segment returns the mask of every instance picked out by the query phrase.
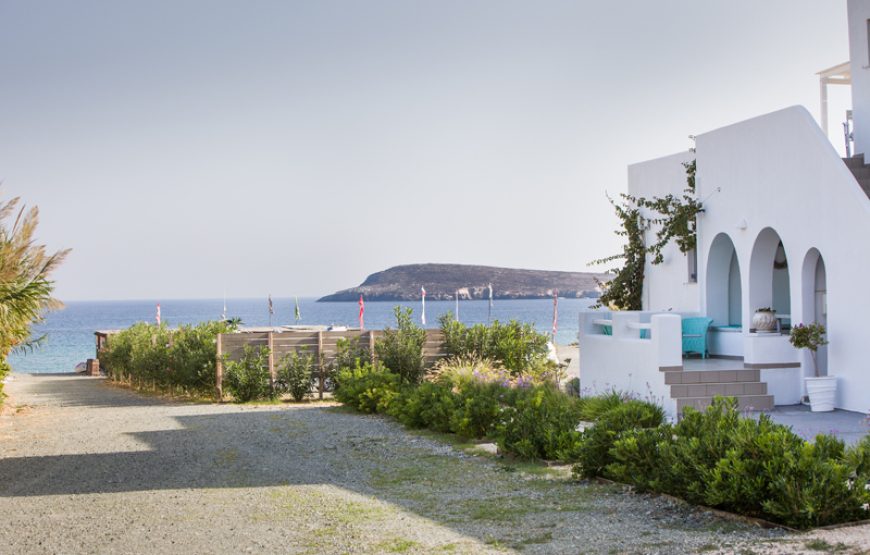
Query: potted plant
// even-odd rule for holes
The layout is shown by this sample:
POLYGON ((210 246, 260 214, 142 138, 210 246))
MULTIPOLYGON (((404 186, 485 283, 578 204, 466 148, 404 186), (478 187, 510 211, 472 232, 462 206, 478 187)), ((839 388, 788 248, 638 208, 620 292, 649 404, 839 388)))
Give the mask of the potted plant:
POLYGON ((828 344, 825 327, 819 323, 812 323, 808 325, 800 324, 791 330, 790 339, 791 344, 797 348, 809 350, 812 358, 814 370, 814 377, 805 377, 805 384, 811 407, 811 411, 816 412, 833 411, 837 385, 836 376, 820 376, 817 360, 817 352, 820 347, 828 344))
POLYGON ((777 328, 776 311, 772 308, 768 307, 764 307, 756 310, 752 318, 752 326, 757 332, 766 333, 776 332, 777 328))

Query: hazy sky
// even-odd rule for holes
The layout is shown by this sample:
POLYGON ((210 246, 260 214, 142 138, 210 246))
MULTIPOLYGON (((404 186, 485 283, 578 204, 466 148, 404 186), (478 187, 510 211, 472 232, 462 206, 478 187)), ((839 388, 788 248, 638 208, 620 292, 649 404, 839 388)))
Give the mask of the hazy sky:
MULTIPOLYGON (((818 79, 813 73, 848 59, 845 0, 601 1, 254 1, 0 1, 0 176, 3 196, 20 195, 41 209, 40 239, 55 248, 72 247, 74 252, 56 276, 58 296, 65 300, 188 297, 317 295, 356 284, 370 273, 401 263, 456 262, 557 270, 585 270, 589 260, 616 252, 615 221, 604 194, 625 191, 627 164, 690 148, 689 135, 798 103, 818 112, 818 79)), ((849 100, 846 90, 835 93, 831 107, 832 129, 837 129, 849 100)))

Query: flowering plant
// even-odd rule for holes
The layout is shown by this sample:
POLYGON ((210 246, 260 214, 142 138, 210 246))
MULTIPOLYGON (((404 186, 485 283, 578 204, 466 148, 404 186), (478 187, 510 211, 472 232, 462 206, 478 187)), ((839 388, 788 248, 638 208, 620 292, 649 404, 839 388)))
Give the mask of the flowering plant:
POLYGON ((790 338, 790 343, 797 348, 805 348, 809 350, 813 361, 815 377, 819 377, 819 372, 817 362, 817 352, 818 348, 829 343, 825 336, 826 332, 824 325, 817 323, 813 323, 806 325, 801 323, 791 330, 790 338))

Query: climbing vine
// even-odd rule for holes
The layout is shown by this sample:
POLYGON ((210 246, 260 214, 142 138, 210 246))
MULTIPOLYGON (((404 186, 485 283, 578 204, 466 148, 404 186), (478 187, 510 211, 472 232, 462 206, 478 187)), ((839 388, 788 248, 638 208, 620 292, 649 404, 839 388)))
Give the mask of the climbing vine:
POLYGON ((659 226, 654 243, 648 247, 648 251, 653 255, 653 264, 659 264, 663 262, 662 250, 671 240, 675 241, 680 251, 685 254, 696 248, 697 215, 703 210, 701 202, 695 198, 695 185, 696 159, 682 165, 686 168, 687 186, 680 197, 670 195, 648 199, 641 198, 637 199, 639 206, 659 215, 660 216, 647 219, 648 224, 655 224, 659 226))
POLYGON ((604 291, 594 307, 606 306, 617 310, 642 310, 642 294, 646 253, 653 255, 652 264, 663 263, 663 249, 671 240, 675 241, 681 252, 686 254, 696 247, 697 215, 703 211, 702 203, 695 198, 695 184, 696 160, 683 164, 686 170, 687 185, 681 196, 670 195, 648 199, 621 193, 622 203, 617 203, 608 197, 622 226, 614 233, 627 239, 621 253, 591 262, 592 266, 622 260, 622 267, 609 270, 616 276, 607 283, 598 282, 604 291), (658 226, 654 244, 646 246, 643 233, 654 224, 658 226), (642 208, 657 216, 643 217, 642 208))
POLYGON ((593 308, 604 306, 619 310, 641 310, 646 249, 644 241, 645 224, 636 197, 621 193, 622 202, 618 203, 608 197, 621 223, 621 228, 614 233, 626 238, 622 253, 594 261, 589 264, 606 264, 619 260, 623 261, 622 267, 608 270, 616 276, 607 283, 597 282, 604 291, 593 308))

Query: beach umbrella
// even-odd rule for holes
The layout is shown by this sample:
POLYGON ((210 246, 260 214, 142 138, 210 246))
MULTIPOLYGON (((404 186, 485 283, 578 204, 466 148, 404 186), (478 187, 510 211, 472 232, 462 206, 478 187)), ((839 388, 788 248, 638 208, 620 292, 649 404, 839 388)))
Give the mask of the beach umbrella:
POLYGON ((298 297, 295 297, 295 299, 294 318, 297 324, 301 321, 301 313, 299 304, 298 299, 298 297))
POLYGON ((365 307, 363 297, 361 293, 359 299, 358 305, 359 303, 359 327, 361 331, 364 330, 364 315, 365 307))
POLYGON ((421 302, 422 306, 421 315, 421 321, 423 326, 426 326, 425 300, 426 298, 426 291, 424 286, 421 286, 421 302))

